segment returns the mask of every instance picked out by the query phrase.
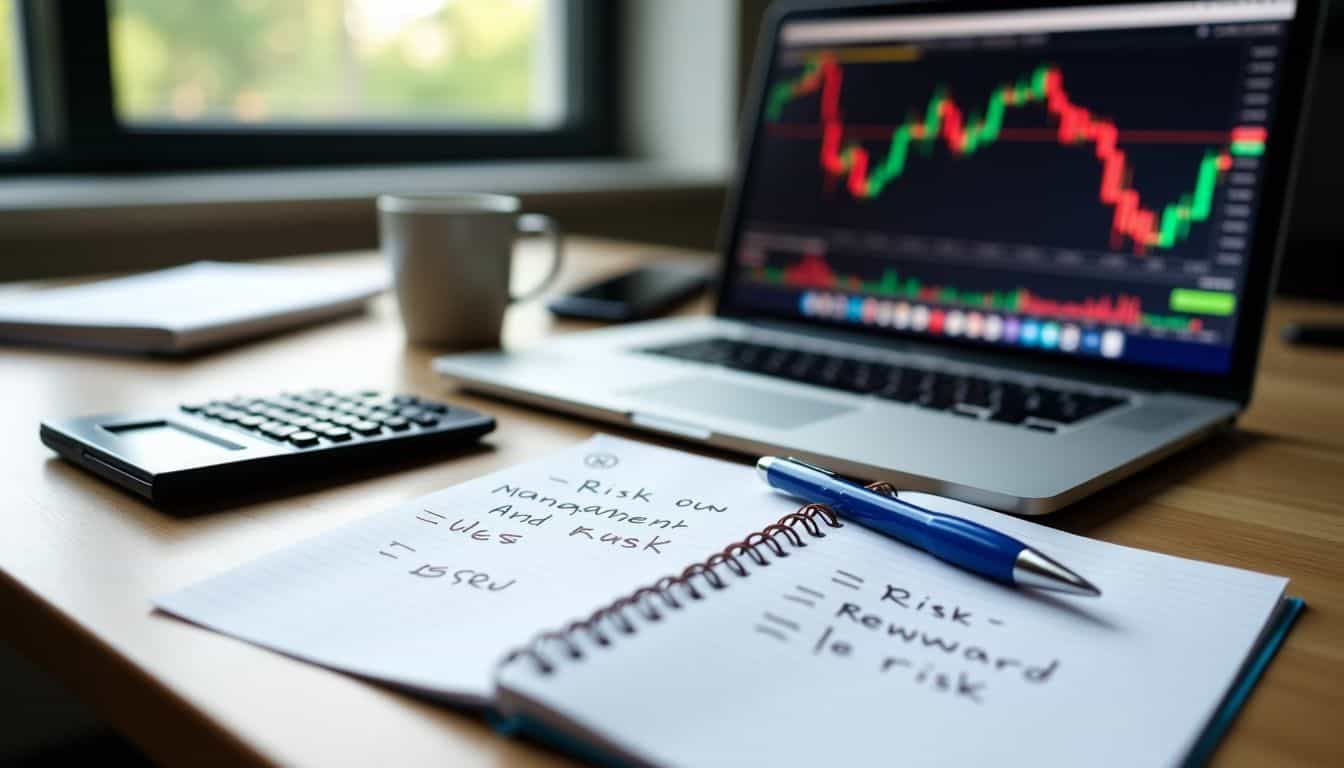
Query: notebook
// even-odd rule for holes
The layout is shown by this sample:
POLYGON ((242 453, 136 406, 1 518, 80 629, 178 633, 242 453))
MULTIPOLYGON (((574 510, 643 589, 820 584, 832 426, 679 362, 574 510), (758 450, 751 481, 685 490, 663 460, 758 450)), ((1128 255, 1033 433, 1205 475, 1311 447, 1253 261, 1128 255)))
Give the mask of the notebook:
POLYGON ((1284 597, 1286 579, 1093 541, 948 499, 902 492, 913 503, 998 527, 1078 569, 1104 589, 1100 599, 1058 597, 990 582, 822 511, 789 514, 775 526, 742 539, 652 590, 629 594, 560 631, 546 633, 507 656, 497 676, 496 703, 507 727, 600 762, 640 765, 947 765, 1118 766, 1200 764, 1206 759, 1297 614, 1302 601, 1284 597))
POLYGON ((748 467, 601 435, 564 451, 399 505, 159 598, 162 611, 276 651, 457 704, 487 708, 503 726, 605 763, 661 765, 975 764, 1006 761, 1038 765, 1173 764, 1207 755, 1291 622, 1301 601, 1285 600, 1286 579, 1093 541, 963 503, 920 494, 901 494, 919 504, 997 527, 1088 575, 1105 593, 1096 599, 1055 596, 997 585, 839 519, 770 491, 748 467))
POLYGON ((168 354, 183 353, 290 328, 357 311, 367 299, 386 289, 388 280, 385 268, 320 269, 239 263, 201 262, 117 279, 0 297, 0 340, 61 345, 113 351, 168 354))

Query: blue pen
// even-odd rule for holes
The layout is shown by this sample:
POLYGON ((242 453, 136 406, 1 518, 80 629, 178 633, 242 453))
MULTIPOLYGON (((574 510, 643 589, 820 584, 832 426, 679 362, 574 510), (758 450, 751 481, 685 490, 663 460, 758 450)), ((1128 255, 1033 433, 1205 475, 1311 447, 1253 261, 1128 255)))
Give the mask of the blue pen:
POLYGON ((1051 590, 1077 595, 1100 596, 1100 590, 1085 579, 1056 561, 1010 536, 966 519, 925 509, 895 497, 877 493, 841 478, 829 471, 792 458, 762 457, 757 464, 758 472, 766 483, 776 489, 809 502, 825 504, 842 517, 925 551, 940 559, 1004 584, 1051 590))

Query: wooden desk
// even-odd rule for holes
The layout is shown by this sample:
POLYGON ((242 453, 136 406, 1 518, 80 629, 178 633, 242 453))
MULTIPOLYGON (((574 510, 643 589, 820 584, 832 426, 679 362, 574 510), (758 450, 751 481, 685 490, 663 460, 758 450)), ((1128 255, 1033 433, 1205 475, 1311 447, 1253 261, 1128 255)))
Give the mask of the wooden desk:
MULTIPOLYGON (((382 300, 363 316, 186 361, 146 360, 38 349, 0 351, 0 454, 7 469, 0 493, 0 637, 42 665, 156 759, 174 763, 560 765, 565 759, 494 735, 479 720, 150 613, 150 598, 401 500, 554 451, 594 432, 593 424, 446 391, 429 369, 430 351, 404 346, 391 302, 382 300), (53 457, 36 439, 39 418, 150 407, 224 394, 331 385, 406 390, 448 398, 495 414, 500 422, 487 450, 447 462, 195 519, 169 518, 53 457)), ((1344 353, 1284 349, 1273 334, 1267 342, 1259 398, 1239 431, 1226 434, 1055 516, 1056 524, 1110 541, 1288 575, 1309 608, 1217 755, 1223 765, 1321 765, 1344 761, 1344 582, 1344 403, 1344 353)), ((565 285, 624 268, 643 247, 576 240, 565 285)), ((584 326, 553 321, 535 304, 514 309, 506 326, 506 342, 517 345, 584 326)), ((1273 324, 1315 313, 1344 320, 1344 311, 1283 302, 1274 308, 1273 324)), ((520 283, 535 273, 540 253, 524 250, 520 283)), ((345 256, 308 263, 323 264, 372 256, 345 256)))

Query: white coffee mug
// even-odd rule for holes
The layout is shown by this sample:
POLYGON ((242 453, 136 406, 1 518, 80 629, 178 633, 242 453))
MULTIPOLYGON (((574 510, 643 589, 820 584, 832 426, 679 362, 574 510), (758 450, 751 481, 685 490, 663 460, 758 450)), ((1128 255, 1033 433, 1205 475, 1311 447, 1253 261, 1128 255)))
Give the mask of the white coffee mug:
POLYGON ((436 196, 380 195, 377 199, 381 250, 389 261, 406 336, 413 343, 464 349, 499 346, 504 311, 509 304, 536 296, 549 286, 560 269, 563 257, 562 235, 556 223, 544 214, 520 213, 520 201, 516 197, 488 194, 455 194, 436 196), (552 243, 553 256, 547 275, 538 286, 521 295, 512 295, 509 288, 514 240, 518 234, 548 235, 552 243))

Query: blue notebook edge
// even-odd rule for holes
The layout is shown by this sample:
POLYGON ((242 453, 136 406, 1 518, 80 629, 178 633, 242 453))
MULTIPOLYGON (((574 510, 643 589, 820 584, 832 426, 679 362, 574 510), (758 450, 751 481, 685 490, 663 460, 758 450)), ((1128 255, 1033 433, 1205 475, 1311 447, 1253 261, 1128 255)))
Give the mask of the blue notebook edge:
POLYGON ((496 732, 506 737, 519 737, 532 740, 563 753, 603 768, 628 768, 629 764, 602 750, 597 748, 586 742, 550 728, 540 721, 522 714, 502 715, 496 710, 491 710, 487 718, 496 732))
POLYGON ((1210 760, 1284 641, 1307 604, 1301 597, 1285 597, 1258 648, 1254 649, 1215 714, 1183 763, 1188 768, 1206 765, 1210 760))

